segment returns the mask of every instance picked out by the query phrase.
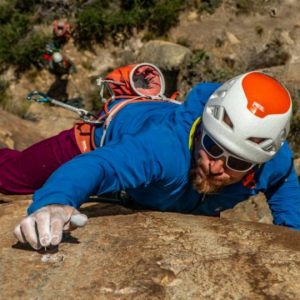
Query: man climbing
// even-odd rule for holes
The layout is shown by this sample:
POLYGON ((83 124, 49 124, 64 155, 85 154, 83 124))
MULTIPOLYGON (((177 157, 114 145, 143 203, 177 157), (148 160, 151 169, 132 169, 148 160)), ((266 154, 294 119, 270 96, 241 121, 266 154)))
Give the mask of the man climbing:
POLYGON ((74 64, 68 57, 64 56, 59 52, 54 52, 52 56, 52 60, 49 61, 48 66, 48 70, 55 75, 66 77, 68 77, 64 75, 70 75, 76 72, 75 66, 74 64))
MULTIPOLYGON (((202 83, 197 85, 189 94, 185 102, 180 105, 163 101, 132 101, 122 107, 117 107, 119 100, 114 101, 114 116, 110 121, 86 131, 85 138, 80 139, 74 130, 65 131, 20 153, 12 152, 7 149, 1 150, 0 173, 0 192, 7 194, 35 192, 32 203, 28 210, 29 216, 21 221, 13 232, 20 242, 28 242, 35 249, 60 243, 63 231, 69 231, 86 224, 88 218, 77 210, 91 195, 114 193, 124 190, 138 203, 149 209, 214 216, 253 195, 264 191, 273 214, 275 224, 300 230, 299 204, 300 200, 298 179, 294 170, 292 153, 286 141, 292 112, 290 95, 284 86, 268 75, 257 72, 250 72, 236 77, 223 84, 202 83), (87 137, 89 133, 93 142, 89 143, 87 137)), ((112 89, 125 89, 128 82, 121 80, 106 80, 112 89)), ((142 89, 157 90, 157 82, 152 78, 142 89)), ((136 78, 132 75, 129 82, 133 83, 136 78)), ((119 74, 124 75, 121 68, 119 74)))
POLYGON ((71 37, 74 31, 74 27, 70 25, 70 23, 65 21, 59 20, 55 20, 53 23, 53 35, 56 42, 60 43, 64 43, 68 41, 71 37))
POLYGON ((68 98, 67 87, 69 81, 72 80, 72 76, 76 71, 74 63, 67 57, 63 55, 59 52, 54 52, 51 57, 51 61, 50 59, 47 66, 48 70, 56 76, 55 80, 48 90, 48 95, 52 97, 66 102, 68 98))

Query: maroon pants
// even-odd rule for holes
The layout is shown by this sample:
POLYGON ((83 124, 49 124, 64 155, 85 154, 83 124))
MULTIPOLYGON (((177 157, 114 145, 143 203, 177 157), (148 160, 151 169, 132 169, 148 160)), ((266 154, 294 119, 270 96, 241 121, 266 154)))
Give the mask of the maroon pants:
POLYGON ((42 187, 51 174, 59 167, 63 164, 81 153, 77 145, 74 132, 74 128, 64 131, 55 136, 40 142, 30 147, 23 151, 19 151, 6 148, 4 149, 0 149, 0 193, 8 195, 29 194, 42 187))

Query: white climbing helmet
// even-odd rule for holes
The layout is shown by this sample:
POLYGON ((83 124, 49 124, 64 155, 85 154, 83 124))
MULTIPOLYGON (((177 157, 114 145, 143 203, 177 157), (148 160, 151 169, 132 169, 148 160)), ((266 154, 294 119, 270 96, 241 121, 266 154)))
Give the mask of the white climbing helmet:
POLYGON ((52 58, 55 63, 60 63, 58 62, 62 61, 63 57, 62 57, 61 53, 57 52, 54 52, 52 56, 52 58))
POLYGON ((292 113, 292 104, 290 95, 286 88, 280 83, 269 75, 258 72, 250 72, 236 77, 228 81, 215 91, 210 98, 205 107, 203 117, 203 124, 206 132, 210 135, 222 146, 237 156, 255 164, 263 163, 271 159, 280 149, 288 134, 290 125, 290 120, 292 113), (229 126, 224 120, 228 116, 232 123, 229 126))

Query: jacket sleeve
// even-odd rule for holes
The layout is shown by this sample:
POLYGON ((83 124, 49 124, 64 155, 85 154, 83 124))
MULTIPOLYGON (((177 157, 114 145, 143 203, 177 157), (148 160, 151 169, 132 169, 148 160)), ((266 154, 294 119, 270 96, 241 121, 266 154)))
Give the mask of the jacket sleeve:
POLYGON ((300 207, 300 203, 299 182, 295 170, 293 165, 289 175, 283 180, 278 184, 268 189, 265 194, 268 200, 269 205, 273 215, 275 225, 279 225, 284 226, 298 230, 300 230, 300 213, 299 211, 300 207))
MULTIPOLYGON (((161 164, 163 164, 160 151, 164 152, 167 146, 163 143, 158 144, 156 139, 160 133, 151 131, 152 135, 142 134, 130 135, 124 134, 121 139, 111 142, 104 146, 88 153, 80 155, 63 165, 52 174, 43 187, 34 193, 32 205, 28 208, 28 215, 42 207, 47 205, 54 204, 69 205, 78 208, 92 195, 107 193, 114 193, 121 190, 126 190, 138 187, 146 186, 153 182, 160 179, 162 172, 161 164)), ((170 160, 170 170, 172 160, 170 160)))

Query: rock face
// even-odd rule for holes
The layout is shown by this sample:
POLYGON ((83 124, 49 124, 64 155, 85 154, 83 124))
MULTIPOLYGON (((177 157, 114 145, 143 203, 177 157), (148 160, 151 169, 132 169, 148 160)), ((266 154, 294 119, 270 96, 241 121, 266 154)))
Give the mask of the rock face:
POLYGON ((94 203, 88 204, 81 210, 89 216, 89 222, 86 227, 75 231, 56 249, 38 253, 27 246, 17 243, 12 233, 14 226, 25 216, 28 201, 18 201, 0 205, 1 236, 0 257, 0 273, 1 279, 0 294, 2 299, 224 299, 300 299, 300 233, 286 228, 256 223, 230 221, 222 219, 166 213, 136 211, 113 205, 94 203))
POLYGON ((34 121, 30 123, 32 123, 38 130, 43 136, 45 138, 51 137, 59 133, 64 130, 70 129, 79 118, 77 113, 60 107, 47 106, 33 102, 29 108, 26 114, 26 118, 34 121))
POLYGON ((44 139, 55 135, 64 130, 71 128, 78 119, 78 115, 75 113, 63 108, 45 106, 35 103, 33 103, 30 107, 27 113, 28 118, 35 121, 24 120, 1 109, 0 110, 0 148, 8 147, 17 150, 22 150, 44 139))
POLYGON ((39 141, 43 139, 43 135, 39 131, 35 124, 29 121, 20 119, 20 118, 5 111, 0 108, 0 148, 6 148, 6 147, 17 150, 22 150, 39 141))

